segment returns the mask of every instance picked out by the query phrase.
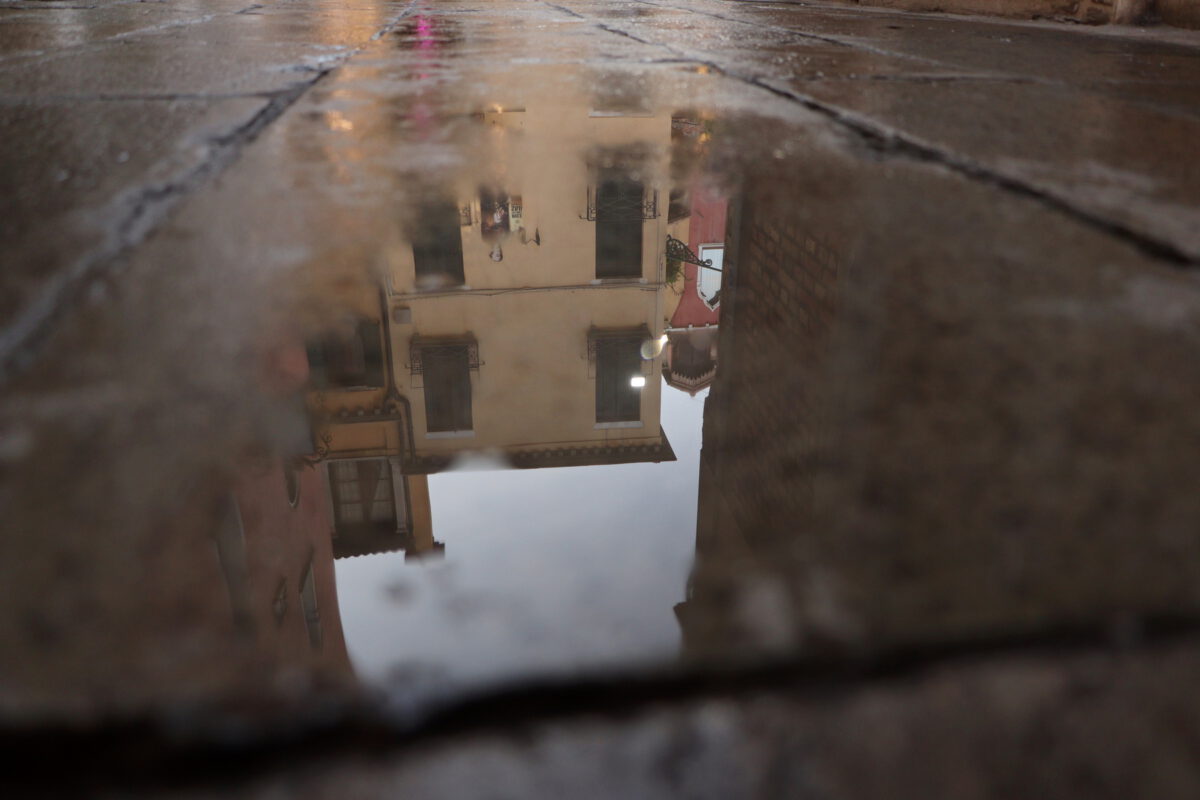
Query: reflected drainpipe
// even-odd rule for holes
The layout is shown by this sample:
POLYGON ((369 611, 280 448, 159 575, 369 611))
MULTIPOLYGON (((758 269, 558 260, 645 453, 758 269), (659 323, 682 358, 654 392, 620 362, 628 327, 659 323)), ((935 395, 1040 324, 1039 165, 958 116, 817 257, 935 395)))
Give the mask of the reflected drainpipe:
MULTIPOLYGON (((390 409, 393 403, 402 408, 397 419, 398 433, 402 442, 402 451, 407 447, 409 464, 415 460, 415 435, 412 422, 411 401, 399 392, 394 376, 394 362, 391 325, 392 323, 385 291, 381 285, 378 291, 382 322, 383 320, 387 384, 384 403, 385 409, 390 409)), ((411 534, 412 511, 410 493, 408 489, 407 478, 401 468, 400 475, 404 483, 404 507, 406 532, 411 534)))

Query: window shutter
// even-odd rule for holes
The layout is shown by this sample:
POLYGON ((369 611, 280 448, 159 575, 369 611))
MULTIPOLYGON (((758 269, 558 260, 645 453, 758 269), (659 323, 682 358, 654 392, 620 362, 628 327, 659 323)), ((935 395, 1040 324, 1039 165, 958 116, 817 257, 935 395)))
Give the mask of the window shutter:
POLYGON ((642 248, 644 184, 626 177, 609 178, 601 181, 596 193, 596 278, 640 277, 642 273, 642 248))
POLYGON ((422 351, 427 428, 428 432, 443 432, 473 429, 471 397, 469 344, 423 346, 422 351))
POLYGON ((641 374, 641 338, 605 338, 597 341, 596 358, 596 423, 629 421, 640 420, 640 390, 630 384, 630 379, 641 374))

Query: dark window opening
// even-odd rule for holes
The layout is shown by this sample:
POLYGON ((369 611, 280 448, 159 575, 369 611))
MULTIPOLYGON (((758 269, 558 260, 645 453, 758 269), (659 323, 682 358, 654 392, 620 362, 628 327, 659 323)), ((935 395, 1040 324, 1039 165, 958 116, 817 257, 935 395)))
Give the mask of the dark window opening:
POLYGON ((597 188, 595 201, 596 235, 596 278, 640 277, 642 273, 642 244, 645 188, 642 182, 625 177, 603 179, 597 188))
POLYGON ((314 388, 383 387, 383 355, 379 323, 361 319, 351 335, 330 335, 309 344, 307 348, 310 371, 310 382, 314 388))
POLYGON ((418 227, 413 232, 412 243, 418 288, 435 288, 441 286, 458 286, 465 283, 461 227, 461 210, 448 201, 425 205, 418 213, 416 220, 418 227))
POLYGON ((596 360, 596 423, 640 421, 641 390, 633 384, 633 379, 642 377, 641 337, 623 337, 619 338, 600 338, 595 342, 596 360))
POLYGON ((473 430, 470 377, 471 361, 469 344, 445 344, 421 347, 424 377, 424 389, 427 429, 429 433, 473 430))
POLYGON ((673 223, 681 220, 690 217, 691 213, 690 197, 684 189, 678 188, 673 188, 670 192, 669 199, 668 218, 668 222, 673 223))

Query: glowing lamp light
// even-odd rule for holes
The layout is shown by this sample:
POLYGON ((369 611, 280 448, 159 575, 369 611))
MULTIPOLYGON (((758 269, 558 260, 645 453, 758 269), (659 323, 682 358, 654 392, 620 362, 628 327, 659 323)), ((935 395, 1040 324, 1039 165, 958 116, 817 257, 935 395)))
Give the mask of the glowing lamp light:
POLYGON ((658 357, 662 354, 663 350, 668 342, 668 337, 665 333, 657 339, 647 339, 642 342, 641 351, 641 358, 648 361, 658 357))
POLYGON ((643 376, 633 376, 630 380, 630 386, 636 388, 643 388, 646 384, 646 378, 643 376))

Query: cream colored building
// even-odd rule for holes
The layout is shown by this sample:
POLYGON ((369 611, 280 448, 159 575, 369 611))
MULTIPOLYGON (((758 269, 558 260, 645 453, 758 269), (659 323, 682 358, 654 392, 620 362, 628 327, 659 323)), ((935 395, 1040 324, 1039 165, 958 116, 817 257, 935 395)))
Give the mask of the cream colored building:
POLYGON ((466 164, 439 180, 410 188, 402 238, 386 244, 381 286, 365 292, 340 329, 310 346, 314 391, 311 398, 329 477, 338 535, 377 543, 348 549, 372 553, 391 525, 410 553, 434 549, 425 474, 447 468, 464 452, 483 452, 521 468, 674 460, 660 423, 661 355, 667 310, 664 280, 671 117, 635 109, 604 109, 584 98, 474 113, 461 123, 466 164))
POLYGON ((667 195, 665 158, 670 136, 669 116, 614 116, 554 105, 541 114, 535 109, 487 113, 476 120, 492 149, 484 161, 490 174, 465 176, 445 197, 427 201, 416 218, 427 225, 408 251, 397 254, 387 277, 391 340, 398 389, 411 399, 419 469, 437 469, 462 450, 501 451, 518 466, 660 459, 670 453, 659 424, 660 384, 659 340, 664 316, 664 251, 667 195), (563 142, 587 143, 581 148, 562 148, 563 142))

